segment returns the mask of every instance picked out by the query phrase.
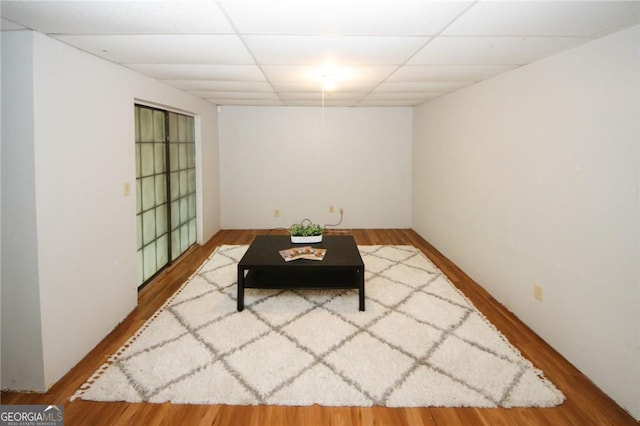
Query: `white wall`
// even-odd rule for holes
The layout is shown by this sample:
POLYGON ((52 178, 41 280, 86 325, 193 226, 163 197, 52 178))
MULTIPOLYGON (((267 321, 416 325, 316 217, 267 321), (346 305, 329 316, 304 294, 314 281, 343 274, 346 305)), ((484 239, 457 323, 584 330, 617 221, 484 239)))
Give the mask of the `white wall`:
POLYGON ((413 227, 496 297, 634 416, 640 419, 640 176, 640 70, 639 59, 640 33, 638 26, 557 55, 423 105, 414 109, 413 156, 413 227), (543 286, 543 302, 537 302, 533 296, 534 282, 543 286))
MULTIPOLYGON (((37 33, 7 33, 3 35, 3 65, 18 73, 32 74, 32 100, 27 93, 17 96, 31 105, 32 112, 19 111, 23 116, 9 124, 9 130, 14 129, 12 145, 25 143, 32 152, 16 159, 2 154, 3 166, 18 161, 27 164, 33 161, 34 181, 30 185, 18 174, 11 176, 19 187, 13 188, 9 200, 4 199, 7 182, 3 173, 3 228, 13 229, 15 219, 23 214, 35 216, 35 236, 37 248, 37 263, 29 264, 26 258, 10 264, 6 250, 2 252, 2 305, 23 304, 23 300, 5 296, 22 287, 30 268, 37 268, 37 276, 28 283, 37 287, 37 300, 30 294, 28 302, 34 306, 20 313, 3 313, 2 386, 17 389, 45 390, 59 379, 85 355, 135 307, 137 300, 135 193, 126 198, 122 192, 126 181, 135 189, 134 103, 138 100, 187 112, 196 116, 201 130, 196 142, 201 168, 199 199, 200 242, 205 241, 219 229, 217 122, 215 106, 163 84, 87 54, 37 33), (14 348, 32 339, 41 341, 42 351, 39 362, 29 362, 44 371, 39 385, 26 382, 15 366, 24 363, 23 354, 14 348), (40 317, 41 335, 11 333, 23 317, 40 317), (6 64, 6 47, 24 49, 33 56, 33 65, 14 63, 6 64), (12 201, 24 197, 33 197, 35 202, 22 211, 12 201), (21 34, 34 37, 32 45, 23 42, 21 34), (12 340, 7 342, 4 334, 8 331, 12 340), (34 310, 39 300, 40 312, 34 310)), ((14 101, 3 88, 3 151, 5 142, 6 117, 12 113, 14 101)), ((32 235, 34 222, 30 221, 22 227, 32 235)), ((3 231, 3 247, 12 243, 3 231)))
POLYGON ((6 122, 2 129, 2 226, 2 331, 2 387, 14 387, 18 382, 27 389, 40 389, 44 387, 42 352, 40 303, 38 282, 34 150, 33 109, 32 34, 28 32, 2 33, 2 121, 6 122))
POLYGON ((345 214, 340 228, 408 228, 411 222, 411 108, 325 108, 309 107, 223 107, 220 116, 220 139, 222 228, 229 229, 286 227, 307 217, 320 225, 338 222, 338 208, 344 208, 345 214), (274 218, 274 209, 280 209, 280 217, 274 218), (337 209, 335 213, 329 214, 331 204, 337 209))

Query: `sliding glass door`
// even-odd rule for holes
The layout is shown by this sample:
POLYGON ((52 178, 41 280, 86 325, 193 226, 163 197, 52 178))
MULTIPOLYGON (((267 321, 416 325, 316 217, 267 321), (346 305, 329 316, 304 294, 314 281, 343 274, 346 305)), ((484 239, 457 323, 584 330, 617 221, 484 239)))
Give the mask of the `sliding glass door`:
POLYGON ((196 238, 195 201, 195 157, 194 118, 189 116, 136 104, 135 109, 136 136, 135 140, 136 166, 138 286, 142 285, 183 253, 194 243, 196 238))
POLYGON ((170 209, 171 249, 171 259, 175 260, 195 242, 196 236, 196 189, 194 123, 193 117, 169 112, 168 118, 169 124, 169 161, 170 183, 169 191, 170 209))

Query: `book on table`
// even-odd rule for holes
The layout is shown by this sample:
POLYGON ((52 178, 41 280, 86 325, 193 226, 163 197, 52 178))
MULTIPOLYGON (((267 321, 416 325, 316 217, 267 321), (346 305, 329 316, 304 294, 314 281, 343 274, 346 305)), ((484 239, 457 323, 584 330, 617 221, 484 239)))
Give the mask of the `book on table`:
POLYGON ((286 262, 293 261, 298 259, 319 260, 323 260, 326 253, 326 249, 322 248, 316 248, 309 246, 302 247, 294 247, 287 249, 278 251, 282 257, 286 262))

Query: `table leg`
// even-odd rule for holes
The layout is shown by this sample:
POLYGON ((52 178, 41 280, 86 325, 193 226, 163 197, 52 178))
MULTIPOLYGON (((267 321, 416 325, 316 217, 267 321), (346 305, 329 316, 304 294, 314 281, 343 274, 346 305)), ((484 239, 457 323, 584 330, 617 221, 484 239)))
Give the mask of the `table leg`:
POLYGON ((358 275, 359 285, 359 310, 361 311, 365 311, 365 291, 364 268, 357 271, 358 275))
POLYGON ((245 278, 244 273, 244 269, 238 265, 237 272, 237 310, 241 312, 244 308, 244 280, 245 278))

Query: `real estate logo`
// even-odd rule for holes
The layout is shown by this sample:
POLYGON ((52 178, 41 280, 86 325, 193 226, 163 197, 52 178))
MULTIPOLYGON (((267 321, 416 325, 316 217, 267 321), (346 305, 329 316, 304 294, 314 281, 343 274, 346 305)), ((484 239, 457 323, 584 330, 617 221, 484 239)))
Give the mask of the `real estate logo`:
POLYGON ((64 426, 64 407, 60 405, 0 405, 0 426, 64 426))

